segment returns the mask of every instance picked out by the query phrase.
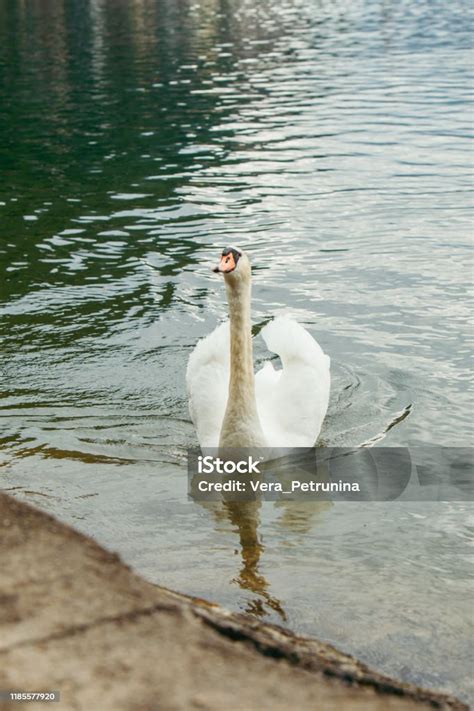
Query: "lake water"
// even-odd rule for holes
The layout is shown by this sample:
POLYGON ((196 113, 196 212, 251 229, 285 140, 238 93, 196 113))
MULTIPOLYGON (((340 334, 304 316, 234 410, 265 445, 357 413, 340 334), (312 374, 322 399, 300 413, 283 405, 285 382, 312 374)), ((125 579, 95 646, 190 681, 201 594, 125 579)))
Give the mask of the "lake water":
MULTIPOLYGON (((321 439, 331 446, 357 445, 388 430, 383 445, 465 445, 472 442, 472 392, 469 387, 472 206, 471 104, 472 7, 470 2, 251 0, 87 0, 0 2, 0 258, 4 266, 0 311, 2 334, 1 487, 71 523, 113 549, 148 579, 189 594, 202 596, 327 640, 382 671, 472 699, 472 562, 466 546, 473 529, 472 506, 462 502, 200 505, 186 498, 186 448, 197 444, 187 410, 184 375, 191 347, 226 316, 223 285, 208 268, 223 246, 234 243, 246 248, 254 264, 253 319, 258 328, 277 312, 289 310, 312 332, 332 359, 332 397, 321 439)), ((256 360, 265 358, 264 344, 256 339, 256 360)))

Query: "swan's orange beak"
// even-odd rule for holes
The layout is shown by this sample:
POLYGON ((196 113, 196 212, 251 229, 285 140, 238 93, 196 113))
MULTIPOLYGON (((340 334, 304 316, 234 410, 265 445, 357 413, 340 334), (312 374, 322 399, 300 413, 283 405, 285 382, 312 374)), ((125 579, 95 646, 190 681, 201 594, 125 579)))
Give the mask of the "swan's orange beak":
POLYGON ((213 270, 216 273, 228 273, 233 271, 236 266, 236 262, 234 256, 232 252, 227 253, 222 255, 218 266, 214 267, 213 270))

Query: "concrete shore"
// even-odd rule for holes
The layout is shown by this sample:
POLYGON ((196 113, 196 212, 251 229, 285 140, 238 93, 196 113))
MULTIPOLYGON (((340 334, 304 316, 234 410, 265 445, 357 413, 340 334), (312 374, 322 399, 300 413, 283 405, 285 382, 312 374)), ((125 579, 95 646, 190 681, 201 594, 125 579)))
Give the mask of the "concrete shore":
MULTIPOLYGON (((247 616, 232 614, 204 601, 190 599, 154 585, 133 574, 117 556, 48 515, 0 493, 0 690, 33 691, 57 690, 62 699, 51 708, 91 711, 250 711, 325 710, 373 711, 423 709, 468 709, 460 701, 379 675, 349 656, 318 640, 298 637, 280 628, 262 624, 247 616)), ((23 709, 24 703, 0 702, 2 711, 23 709)), ((26 709, 45 708, 45 704, 30 702, 26 709)))

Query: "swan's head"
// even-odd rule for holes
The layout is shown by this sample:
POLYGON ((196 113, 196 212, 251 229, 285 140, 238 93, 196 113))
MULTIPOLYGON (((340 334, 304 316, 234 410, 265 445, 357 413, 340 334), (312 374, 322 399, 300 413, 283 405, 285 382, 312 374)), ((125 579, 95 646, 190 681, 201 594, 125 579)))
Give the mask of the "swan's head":
POLYGON ((222 252, 219 264, 212 269, 216 273, 223 273, 227 283, 234 285, 250 279, 251 271, 250 262, 246 254, 239 248, 230 246, 225 248, 222 252))

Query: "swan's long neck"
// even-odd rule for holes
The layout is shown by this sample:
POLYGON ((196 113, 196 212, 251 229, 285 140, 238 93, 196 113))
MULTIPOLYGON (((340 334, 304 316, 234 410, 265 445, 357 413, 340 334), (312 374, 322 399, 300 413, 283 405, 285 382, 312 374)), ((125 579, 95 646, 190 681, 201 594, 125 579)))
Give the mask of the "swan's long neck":
POLYGON ((230 376, 227 406, 220 435, 220 447, 265 447, 265 442, 257 410, 255 390, 250 310, 251 280, 232 284, 226 281, 230 322, 230 376))

